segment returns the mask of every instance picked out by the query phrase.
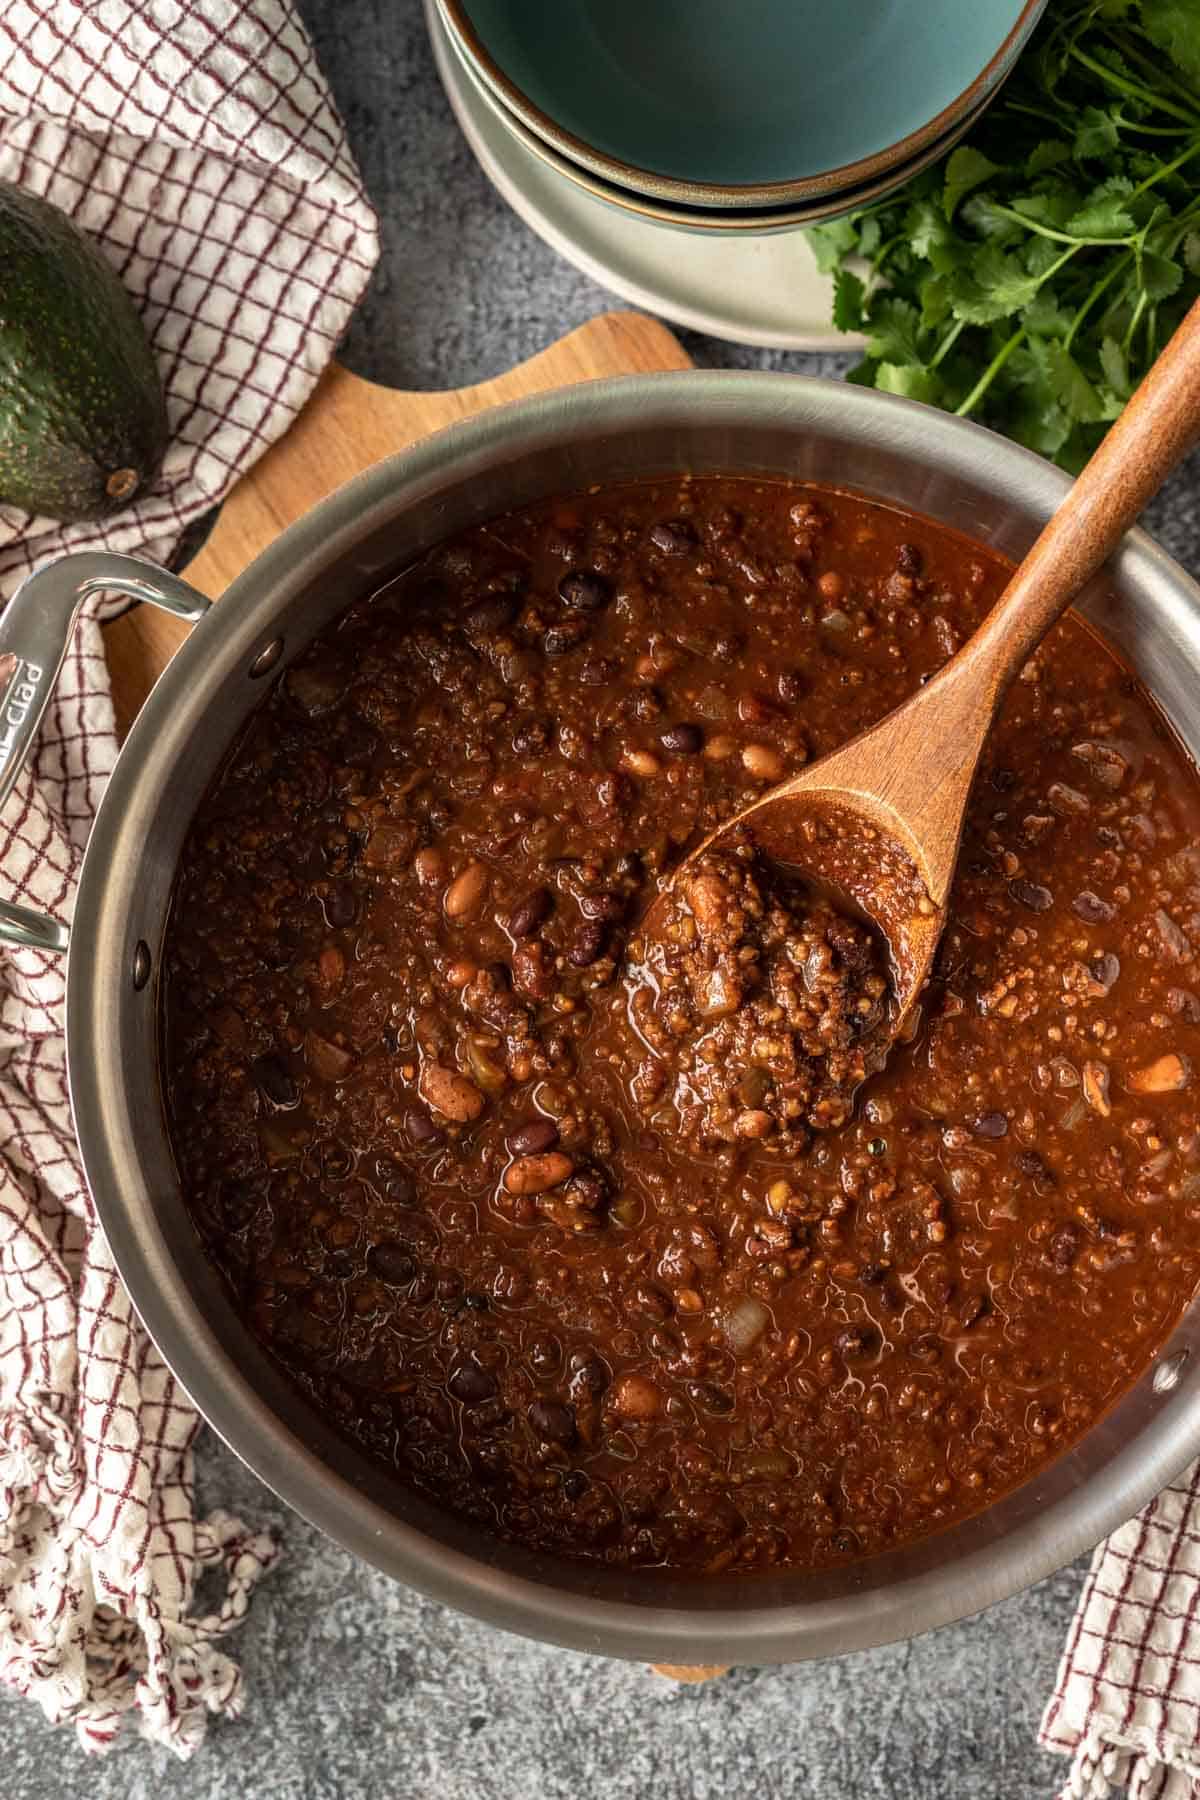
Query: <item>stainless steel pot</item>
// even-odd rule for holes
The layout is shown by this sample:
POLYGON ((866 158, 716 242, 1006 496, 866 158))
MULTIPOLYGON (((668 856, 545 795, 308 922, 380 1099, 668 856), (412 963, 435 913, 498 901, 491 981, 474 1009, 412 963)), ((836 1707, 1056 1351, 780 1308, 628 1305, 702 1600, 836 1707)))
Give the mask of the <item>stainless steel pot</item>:
MULTIPOLYGON (((968 1615, 1058 1568, 1127 1518, 1200 1452, 1200 1311, 1194 1306, 1156 1362, 1077 1448, 985 1514, 903 1551, 824 1574, 701 1581, 572 1565, 502 1547, 406 1492, 363 1458, 268 1365, 203 1255, 182 1203, 159 1096, 156 974, 177 859, 195 805, 264 688, 331 617, 438 540, 514 505, 600 483, 677 470, 766 473, 851 487, 929 515, 1017 557, 1066 491, 1067 479, 1043 461, 972 425, 888 396, 844 384, 752 373, 682 373, 593 383, 516 404, 447 430, 351 482, 282 535, 212 609, 180 581, 126 558, 78 555, 47 566, 28 580, 0 622, 0 656, 14 656, 0 710, 0 787, 28 746, 79 604, 100 588, 136 596, 200 621, 151 694, 119 758, 86 852, 70 938, 67 1019, 71 1095, 87 1176, 119 1267, 148 1330, 185 1388, 220 1435, 281 1496, 349 1549, 430 1595, 501 1626, 590 1651, 676 1663, 787 1661, 881 1644, 968 1615)), ((1142 675, 1192 754, 1200 758, 1200 589, 1142 533, 1132 534, 1084 609, 1142 675)), ((0 937, 60 949, 62 928, 6 907, 0 937)))

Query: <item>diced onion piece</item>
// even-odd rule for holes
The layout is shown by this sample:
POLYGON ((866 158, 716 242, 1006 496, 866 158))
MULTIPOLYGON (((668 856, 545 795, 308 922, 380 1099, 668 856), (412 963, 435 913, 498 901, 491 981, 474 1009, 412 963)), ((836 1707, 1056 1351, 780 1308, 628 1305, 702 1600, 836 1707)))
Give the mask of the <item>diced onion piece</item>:
POLYGON ((766 1305, 752 1296, 745 1296, 732 1304, 723 1314, 720 1321, 722 1331, 731 1349, 740 1355, 752 1348, 770 1324, 772 1315, 766 1305))

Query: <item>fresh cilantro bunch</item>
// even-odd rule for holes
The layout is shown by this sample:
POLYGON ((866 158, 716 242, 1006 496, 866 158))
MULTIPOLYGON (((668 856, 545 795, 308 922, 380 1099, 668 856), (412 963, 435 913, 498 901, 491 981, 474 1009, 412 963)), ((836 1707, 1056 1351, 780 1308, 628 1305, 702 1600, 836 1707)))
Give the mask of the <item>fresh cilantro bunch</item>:
POLYGON ((971 141, 882 203, 809 231, 822 270, 835 273, 834 323, 866 335, 865 359, 848 378, 971 416, 1076 471, 1082 466, 1192 301, 1200 294, 1200 0, 1054 0, 1001 95, 971 134, 971 141))

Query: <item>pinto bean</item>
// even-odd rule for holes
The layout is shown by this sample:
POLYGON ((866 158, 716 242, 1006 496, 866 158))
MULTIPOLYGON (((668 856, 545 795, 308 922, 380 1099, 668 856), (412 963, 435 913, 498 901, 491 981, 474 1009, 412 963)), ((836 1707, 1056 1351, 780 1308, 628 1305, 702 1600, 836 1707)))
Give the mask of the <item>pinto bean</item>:
POLYGON ((456 920, 472 916, 479 911, 489 885, 489 875, 484 865, 478 862, 472 862, 451 882, 444 895, 444 908, 447 916, 456 920))
POLYGON ((483 1094, 468 1078, 436 1063, 426 1063, 422 1068, 418 1082, 418 1090, 423 1100, 445 1117, 456 1123, 469 1123, 478 1118, 484 1109, 485 1102, 483 1094))
POLYGON ((573 1173, 575 1165, 571 1157, 556 1150, 546 1153, 521 1156, 509 1166, 504 1177, 504 1185, 508 1192, 515 1196, 537 1195, 560 1185, 573 1173))
POLYGON ((779 753, 770 746, 759 743, 754 743, 744 747, 742 753, 742 763, 748 774, 757 780, 772 782, 780 780, 784 772, 784 762, 779 753))

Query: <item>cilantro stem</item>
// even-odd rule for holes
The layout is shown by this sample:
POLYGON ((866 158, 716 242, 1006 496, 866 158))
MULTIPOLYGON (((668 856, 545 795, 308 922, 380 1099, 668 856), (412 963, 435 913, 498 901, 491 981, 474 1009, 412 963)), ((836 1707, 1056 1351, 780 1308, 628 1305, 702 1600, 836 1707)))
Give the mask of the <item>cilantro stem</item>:
MULTIPOLYGON (((1134 188, 1128 197, 1133 198, 1144 192, 1166 177, 1173 173, 1189 160, 1200 153, 1200 135, 1189 149, 1183 152, 1171 162, 1162 165, 1153 175, 1146 178, 1134 188)), ((1200 120, 1197 127, 1200 129, 1200 120)))
MULTIPOLYGON (((997 215, 1011 219, 1020 224, 1032 234, 1057 242, 1081 248, 1086 246, 1111 248, 1117 246, 1130 244, 1133 240, 1129 234, 1118 237, 1088 237, 1069 234, 1041 224, 1015 209, 993 201, 990 206, 997 215)), ((1195 149, 1200 152, 1200 143, 1195 149)))
POLYGON ((1185 108, 1168 99, 1160 92, 1156 92, 1124 77, 1101 61, 1080 49, 1077 43, 1071 46, 1070 56, 1109 86, 1117 91, 1194 125, 1200 125, 1200 115, 1194 110, 1185 108))
POLYGON ((1116 278, 1125 270, 1133 259, 1134 253, 1131 248, 1123 257, 1119 258, 1102 278, 1096 282, 1078 309, 1064 341, 1064 349, 1069 352, 1080 327, 1089 312, 1116 278))
POLYGON ((972 412, 986 393, 995 378, 1013 353, 1025 339, 1026 333, 1022 326, 1005 344, 993 359, 965 400, 955 410, 957 416, 966 417, 972 412))
POLYGON ((1190 104, 1194 98, 1193 93, 1164 67, 1161 58, 1157 65, 1134 41, 1135 36, 1146 42, 1151 42, 1135 28, 1118 36, 1110 32, 1106 35, 1114 48, 1126 61, 1137 63, 1160 87, 1169 89, 1190 104))
POLYGON ((875 274, 880 270, 893 250, 907 241, 907 233, 901 230, 888 240, 876 251, 873 261, 875 274))
POLYGON ((1131 319, 1124 336, 1122 346, 1125 351, 1129 351, 1139 323, 1148 303, 1148 296, 1144 287, 1138 297, 1131 319))
POLYGON ((966 327, 967 321, 959 319, 947 333, 929 363, 930 370, 938 367, 966 327))

